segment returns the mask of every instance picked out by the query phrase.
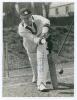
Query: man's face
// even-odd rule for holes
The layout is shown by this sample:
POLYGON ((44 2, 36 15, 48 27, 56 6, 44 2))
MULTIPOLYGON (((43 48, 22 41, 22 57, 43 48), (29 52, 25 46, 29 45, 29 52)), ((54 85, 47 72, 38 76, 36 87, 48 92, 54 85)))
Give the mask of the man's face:
POLYGON ((30 24, 32 23, 32 20, 31 15, 33 14, 29 14, 25 16, 21 15, 20 17, 22 21, 23 20, 25 23, 30 24))

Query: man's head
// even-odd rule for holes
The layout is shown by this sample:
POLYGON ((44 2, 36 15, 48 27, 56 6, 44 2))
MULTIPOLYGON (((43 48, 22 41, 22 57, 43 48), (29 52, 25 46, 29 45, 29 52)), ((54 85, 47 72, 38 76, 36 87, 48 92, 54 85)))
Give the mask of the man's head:
POLYGON ((23 19, 25 23, 29 23, 32 22, 32 17, 31 19, 32 12, 30 10, 23 8, 20 10, 20 17, 22 21, 23 19))

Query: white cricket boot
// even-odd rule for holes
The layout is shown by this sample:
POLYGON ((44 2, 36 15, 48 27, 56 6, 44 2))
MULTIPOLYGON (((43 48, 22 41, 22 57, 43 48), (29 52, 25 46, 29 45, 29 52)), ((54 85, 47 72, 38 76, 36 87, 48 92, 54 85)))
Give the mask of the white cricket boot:
POLYGON ((47 87, 46 86, 42 81, 41 83, 37 88, 38 90, 44 92, 48 91, 47 87))

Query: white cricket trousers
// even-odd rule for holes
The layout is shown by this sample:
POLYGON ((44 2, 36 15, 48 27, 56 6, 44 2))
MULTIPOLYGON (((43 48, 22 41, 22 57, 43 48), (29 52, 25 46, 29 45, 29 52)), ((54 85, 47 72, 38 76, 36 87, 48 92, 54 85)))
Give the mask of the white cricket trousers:
POLYGON ((37 85, 40 85, 42 81, 46 86, 47 76, 49 71, 48 60, 47 56, 48 52, 46 49, 47 45, 46 47, 46 44, 42 45, 39 45, 37 48, 37 85))
POLYGON ((37 85, 40 85, 42 81, 45 85, 47 80, 47 75, 50 79, 49 69, 48 62, 48 58, 47 57, 48 51, 46 49, 46 44, 42 45, 39 45, 37 48, 37 53, 35 52, 36 53, 31 53, 27 52, 28 54, 29 60, 32 68, 32 72, 33 76, 37 79, 37 85))

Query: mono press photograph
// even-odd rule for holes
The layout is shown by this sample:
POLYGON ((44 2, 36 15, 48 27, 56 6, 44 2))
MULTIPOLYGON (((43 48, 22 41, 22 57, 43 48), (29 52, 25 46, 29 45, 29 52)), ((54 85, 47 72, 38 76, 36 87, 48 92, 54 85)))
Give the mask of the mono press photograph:
POLYGON ((2 80, 3 84, 2 89, 2 96, 5 97, 73 97, 74 95, 74 2, 3 2, 3 53, 3 60, 2 73, 3 75, 2 80))

